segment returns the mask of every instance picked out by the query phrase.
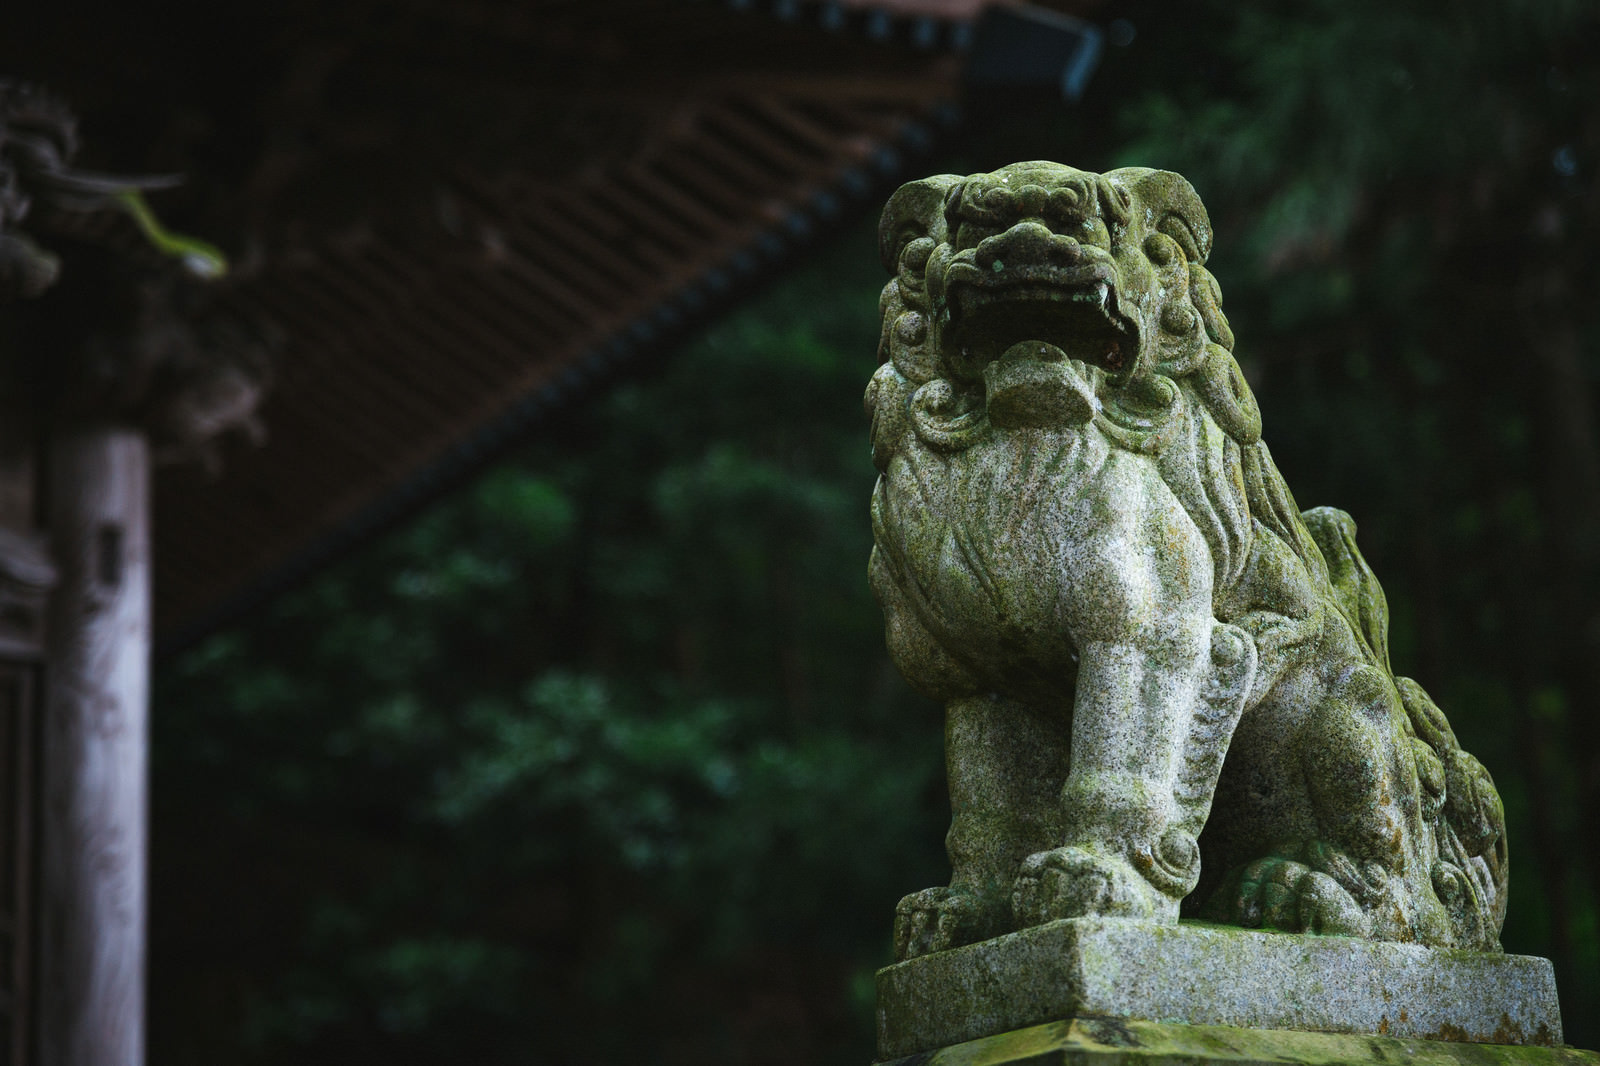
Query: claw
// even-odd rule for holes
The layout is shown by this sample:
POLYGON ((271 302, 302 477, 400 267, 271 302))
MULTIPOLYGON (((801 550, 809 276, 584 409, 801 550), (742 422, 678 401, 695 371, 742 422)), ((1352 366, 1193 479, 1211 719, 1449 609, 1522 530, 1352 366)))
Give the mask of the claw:
POLYGON ((913 893, 903 898, 897 906, 894 933, 896 959, 903 961, 988 938, 1000 932, 995 914, 996 908, 992 902, 987 903, 975 893, 964 888, 936 887, 913 893))
POLYGON ((1067 846, 1029 856, 1022 864, 1012 892, 1013 915, 1019 928, 1026 928, 1058 919, 1091 916, 1110 916, 1143 918, 1176 917, 1175 907, 1122 857, 1099 854, 1081 847, 1067 846))
POLYGON ((1260 885, 1258 881, 1246 879, 1241 881, 1234 909, 1234 918, 1239 925, 1248 928, 1258 928, 1262 922, 1262 916, 1259 898, 1260 885))
POLYGON ((1223 898, 1229 901, 1219 909, 1213 902, 1201 911, 1204 916, 1250 928, 1262 927, 1297 933, 1302 932, 1356 936, 1370 936, 1370 922, 1353 896, 1331 877, 1296 861, 1279 857, 1268 857, 1249 864, 1237 876, 1237 889, 1223 898))

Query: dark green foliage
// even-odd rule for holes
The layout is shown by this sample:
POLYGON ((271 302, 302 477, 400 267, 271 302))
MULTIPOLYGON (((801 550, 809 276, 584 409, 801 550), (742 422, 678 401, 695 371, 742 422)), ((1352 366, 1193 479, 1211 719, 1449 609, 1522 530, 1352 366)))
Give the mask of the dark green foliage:
POLYGON ((184 1061, 177 1026, 243 1030, 242 1053, 259 1060, 338 1061, 358 1051, 404 1062, 812 1061, 862 1056, 870 1045, 869 973, 887 960, 887 920, 898 894, 941 876, 940 718, 893 677, 865 577, 871 480, 859 399, 875 340, 877 271, 870 234, 862 230, 819 271, 736 315, 681 353, 658 379, 622 385, 408 528, 278 602, 251 626, 215 638, 170 666, 157 695, 156 1040, 164 1061, 184 1061), (196 1020, 195 1004, 220 999, 215 1016, 196 1020))

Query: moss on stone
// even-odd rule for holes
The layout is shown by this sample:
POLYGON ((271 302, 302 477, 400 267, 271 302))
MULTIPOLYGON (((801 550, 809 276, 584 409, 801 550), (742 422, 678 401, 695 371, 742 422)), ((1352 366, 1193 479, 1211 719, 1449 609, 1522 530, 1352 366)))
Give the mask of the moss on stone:
POLYGON ((883 1066, 1143 1066, 1282 1064, 1302 1066, 1355 1066, 1406 1063, 1416 1066, 1600 1066, 1600 1054, 1566 1047, 1534 1047, 1285 1030, 1266 1030, 1091 1017, 1078 1017, 998 1034, 938 1050, 894 1060, 883 1066))

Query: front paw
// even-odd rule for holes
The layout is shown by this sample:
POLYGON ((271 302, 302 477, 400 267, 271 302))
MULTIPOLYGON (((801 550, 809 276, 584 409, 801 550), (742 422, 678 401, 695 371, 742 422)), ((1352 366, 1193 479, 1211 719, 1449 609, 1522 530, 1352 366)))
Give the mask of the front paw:
POLYGON ((1364 937, 1370 936, 1370 921, 1354 897, 1332 877, 1290 859, 1269 856, 1252 862, 1224 883, 1202 911, 1200 917, 1251 928, 1263 927, 1285 931, 1364 937))
POLYGON ((1018 928, 1026 928, 1065 918, 1104 916, 1149 919, 1176 918, 1175 904, 1140 875, 1126 859, 1070 845, 1034 854, 1024 860, 1012 891, 1013 912, 1018 928))
POLYGON ((1001 908, 985 901, 969 889, 951 887, 934 887, 907 895, 897 905, 894 926, 896 961, 903 961, 992 937, 1001 933, 1001 908))

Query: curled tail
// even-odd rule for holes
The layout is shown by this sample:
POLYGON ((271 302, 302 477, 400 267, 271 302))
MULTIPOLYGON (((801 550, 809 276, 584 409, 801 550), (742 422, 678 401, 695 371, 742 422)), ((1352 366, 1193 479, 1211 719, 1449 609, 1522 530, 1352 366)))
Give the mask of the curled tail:
POLYGON ((1415 680, 1393 675, 1388 655, 1388 605, 1379 581, 1356 547, 1356 524, 1346 512, 1326 507, 1305 511, 1302 517, 1325 561, 1335 603, 1365 647, 1373 663, 1392 676, 1412 732, 1411 746, 1419 781, 1424 819, 1433 831, 1435 846, 1431 876, 1435 893, 1454 918, 1459 946, 1496 950, 1507 903, 1508 864, 1504 810, 1490 774, 1477 759, 1462 749, 1443 712, 1415 680))

